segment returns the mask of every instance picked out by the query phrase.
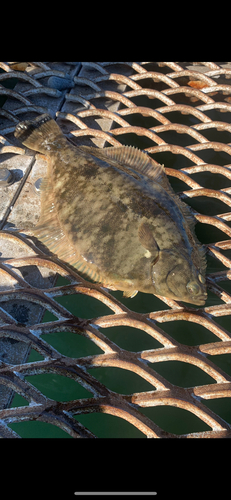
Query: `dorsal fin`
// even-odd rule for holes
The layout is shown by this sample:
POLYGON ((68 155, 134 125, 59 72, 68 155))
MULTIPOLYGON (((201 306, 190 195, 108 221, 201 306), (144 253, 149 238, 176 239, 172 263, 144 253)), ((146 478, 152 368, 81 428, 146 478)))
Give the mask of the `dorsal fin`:
POLYGON ((131 169, 130 173, 132 176, 132 170, 148 177, 153 182, 158 182, 174 200, 180 209, 189 224, 190 229, 194 231, 196 221, 188 205, 181 201, 172 188, 164 169, 164 165, 156 165, 152 159, 147 154, 136 148, 131 146, 111 147, 101 149, 93 147, 81 146, 80 149, 82 149, 86 152, 98 158, 108 162, 110 165, 110 160, 118 166, 116 167, 125 166, 131 169))
POLYGON ((156 182, 162 183, 162 177, 166 177, 163 166, 155 164, 149 156, 140 150, 136 148, 131 146, 111 147, 100 149, 92 147, 85 146, 81 146, 80 149, 92 155, 109 163, 117 164, 117 167, 125 166, 139 173, 148 177, 156 182))

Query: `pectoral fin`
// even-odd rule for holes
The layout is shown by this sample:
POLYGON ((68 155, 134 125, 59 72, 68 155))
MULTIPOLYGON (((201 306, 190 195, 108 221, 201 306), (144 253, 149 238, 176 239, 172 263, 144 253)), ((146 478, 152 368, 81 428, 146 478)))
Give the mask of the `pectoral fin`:
POLYGON ((141 245, 147 250, 146 257, 152 257, 152 259, 154 263, 158 260, 159 256, 159 252, 160 250, 158 245, 153 235, 152 229, 150 225, 148 223, 144 222, 142 223, 141 223, 138 230, 138 234, 141 245))

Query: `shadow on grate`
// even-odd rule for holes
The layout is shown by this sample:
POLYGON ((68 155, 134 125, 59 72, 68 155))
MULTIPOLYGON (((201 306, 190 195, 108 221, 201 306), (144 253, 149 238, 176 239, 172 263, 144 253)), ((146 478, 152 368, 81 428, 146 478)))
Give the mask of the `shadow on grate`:
POLYGON ((231 232, 230 223, 231 189, 230 92, 231 66, 227 64, 204 63, 200 65, 169 63, 90 63, 73 66, 38 63, 1 63, 0 80, 16 78, 18 82, 14 89, 0 89, 8 99, 0 110, 0 134, 2 163, 9 168, 19 159, 21 171, 16 182, 2 190, 1 227, 0 236, 3 250, 0 259, 0 387, 12 395, 0 410, 0 433, 2 437, 157 437, 161 438, 184 437, 231 437, 231 415, 230 411, 231 381, 230 355, 231 345, 230 319, 231 305, 231 232), (63 131, 75 144, 103 146, 134 145, 144 150, 158 163, 163 163, 173 188, 192 209, 198 222, 196 229, 199 240, 207 246, 207 275, 208 299, 204 308, 189 307, 173 300, 140 293, 132 299, 125 299, 120 291, 110 292, 86 280, 54 256, 47 255, 37 242, 26 236, 39 217, 39 197, 32 186, 46 169, 46 162, 29 154, 17 145, 13 133, 17 122, 47 111, 55 117, 63 131), (27 214, 25 233, 20 234, 14 229, 25 226, 23 207, 27 214), (11 354, 13 347, 17 351, 18 359, 11 354))

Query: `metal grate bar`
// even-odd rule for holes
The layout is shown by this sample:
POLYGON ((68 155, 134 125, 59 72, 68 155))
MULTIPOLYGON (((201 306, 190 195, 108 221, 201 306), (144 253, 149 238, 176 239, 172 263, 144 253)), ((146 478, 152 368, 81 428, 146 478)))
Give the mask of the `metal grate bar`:
MULTIPOLYGON (((231 334, 228 319, 231 311, 231 265, 230 193, 231 167, 230 163, 231 145, 227 138, 231 130, 230 110, 231 66, 212 63, 104 63, 83 63, 79 73, 80 66, 64 68, 46 63, 25 63, 23 67, 13 63, 1 63, 0 83, 15 77, 19 82, 15 90, 0 88, 0 94, 8 96, 8 100, 0 112, 0 133, 2 137, 2 158, 9 153, 17 158, 27 157, 27 152, 20 148, 13 137, 13 131, 19 120, 48 110, 57 120, 63 131, 76 145, 85 144, 98 146, 132 144, 134 136, 138 145, 158 163, 160 158, 164 159, 167 176, 174 182, 184 184, 183 188, 176 184, 179 195, 186 202, 192 201, 196 219, 209 233, 206 243, 209 258, 207 280, 209 299, 204 308, 192 308, 171 299, 157 297, 150 312, 136 311, 135 300, 121 299, 118 293, 111 293, 98 285, 87 281, 54 256, 49 256, 25 235, 16 233, 12 229, 18 224, 17 217, 19 204, 36 170, 46 172, 46 162, 38 159, 33 160, 29 176, 22 185, 18 200, 4 219, 4 228, 0 234, 2 241, 14 248, 0 259, 0 338, 16 341, 36 352, 43 358, 35 361, 2 359, 0 366, 0 385, 10 391, 14 391, 27 401, 28 405, 3 407, 0 411, 0 435, 4 437, 19 437, 12 425, 32 420, 51 424, 72 437, 95 438, 97 434, 78 420, 79 416, 92 415, 98 413, 108 414, 126 421, 144 436, 154 438, 200 438, 231 437, 230 411, 224 418, 210 407, 206 402, 231 397, 231 376, 217 361, 217 356, 231 355, 231 334), (42 374, 55 374, 74 381, 90 393, 90 397, 81 397, 66 401, 53 399, 43 394, 28 378, 42 374), (176 433, 157 423, 145 410, 159 407, 174 407, 194 416, 210 429, 206 431, 176 433), (96 376, 101 368, 123 370, 125 381, 128 373, 132 373, 149 385, 149 390, 139 390, 130 394, 122 394, 111 389, 96 376), (76 336, 76 346, 83 337, 96 346, 102 352, 78 357, 62 354, 49 341, 52 335, 60 332, 63 336, 70 332, 76 336), (209 382, 182 387, 174 383, 174 373, 170 371, 169 379, 158 371, 158 367, 176 362, 198 369, 201 374, 210 378, 209 382), (135 329, 159 345, 152 348, 131 351, 112 340, 108 332, 120 327, 126 328, 127 334, 135 329), (73 313, 56 299, 74 295, 77 303, 80 296, 96 301, 108 309, 107 313, 86 319, 73 313), (41 313, 28 322, 21 322, 6 306, 6 301, 30 305, 51 312, 56 318, 43 323, 41 313), (165 326, 186 324, 192 333, 197 324, 204 333, 200 344, 185 345, 170 327, 170 334, 165 326), (54 286, 54 282, 31 282, 25 270, 34 268, 44 273, 45 279, 51 273, 65 277, 67 281, 65 285, 54 286), (228 121, 219 121, 219 114, 225 111, 228 121), (152 127, 144 126, 144 119, 152 120, 152 127), (200 202, 202 196, 206 203, 202 214, 200 202), (214 238, 211 243, 211 229, 215 229, 214 238), (216 236, 219 229, 223 236, 216 236)), ((35 224, 39 211, 39 203, 31 223, 35 224)))

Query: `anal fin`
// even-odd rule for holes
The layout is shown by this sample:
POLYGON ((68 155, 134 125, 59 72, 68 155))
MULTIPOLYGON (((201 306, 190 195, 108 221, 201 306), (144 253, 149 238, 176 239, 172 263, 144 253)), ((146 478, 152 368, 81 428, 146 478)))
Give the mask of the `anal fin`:
POLYGON ((138 290, 131 290, 127 291, 123 291, 123 296, 126 298, 131 298, 135 297, 138 292, 138 290))

